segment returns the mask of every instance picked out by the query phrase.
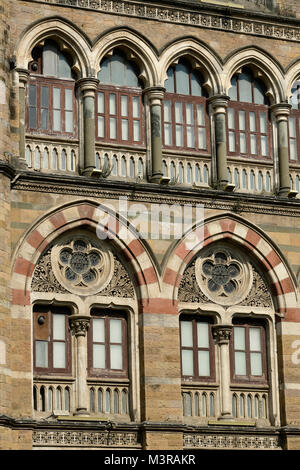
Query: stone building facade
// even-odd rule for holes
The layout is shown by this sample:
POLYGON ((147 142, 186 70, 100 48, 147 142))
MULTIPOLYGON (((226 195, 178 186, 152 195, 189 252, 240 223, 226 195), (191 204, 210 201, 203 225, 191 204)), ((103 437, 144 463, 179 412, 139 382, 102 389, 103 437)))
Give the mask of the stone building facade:
POLYGON ((300 202, 300 110, 298 97, 300 88, 300 9, 296 1, 270 0, 210 1, 200 0, 135 0, 0 0, 0 200, 0 449, 8 449, 264 449, 300 449, 300 202))

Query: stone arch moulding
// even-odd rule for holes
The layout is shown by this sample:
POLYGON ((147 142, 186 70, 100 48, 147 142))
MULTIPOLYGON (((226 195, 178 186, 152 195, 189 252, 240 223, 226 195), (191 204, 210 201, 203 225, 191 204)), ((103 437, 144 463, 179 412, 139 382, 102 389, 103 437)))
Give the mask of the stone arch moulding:
POLYGON ((99 38, 93 46, 92 57, 92 67, 97 73, 99 70, 99 65, 102 59, 115 48, 123 48, 127 53, 129 59, 135 61, 139 67, 140 71, 140 76, 146 87, 150 87, 156 85, 158 81, 157 75, 158 61, 157 56, 150 44, 137 34, 127 29, 119 29, 111 31, 99 38))
POLYGON ((193 63, 194 67, 202 73, 205 82, 203 86, 207 89, 210 95, 219 94, 222 90, 221 82, 222 68, 221 62, 217 55, 212 52, 209 47, 193 39, 187 38, 175 42, 165 48, 160 57, 158 66, 159 68, 159 83, 162 87, 167 77, 167 71, 170 66, 178 61, 182 57, 188 57, 193 63))
POLYGON ((28 27, 21 36, 15 51, 17 68, 23 69, 27 69, 31 58, 31 51, 36 45, 48 38, 55 38, 71 51, 74 62, 73 67, 77 69, 82 79, 90 75, 91 68, 90 59, 88 51, 91 51, 91 47, 86 37, 76 28, 68 22, 59 18, 49 18, 35 23, 28 27))
POLYGON ((165 262, 163 276, 163 282, 169 287, 173 302, 177 303, 178 290, 184 270, 197 253, 203 248, 216 241, 225 241, 228 239, 247 249, 263 268, 266 274, 272 294, 278 309, 276 313, 286 320, 293 321, 300 316, 300 310, 297 306, 298 295, 296 281, 292 272, 280 251, 266 234, 261 229, 242 218, 231 214, 225 214, 222 216, 215 216, 197 224, 185 234, 181 240, 177 243, 165 262))
POLYGON ((14 309, 30 306, 30 286, 33 273, 40 256, 51 242, 59 236, 70 230, 86 225, 91 227, 101 234, 109 232, 111 241, 118 248, 120 255, 129 263, 135 278, 135 284, 138 288, 139 300, 141 308, 147 310, 152 302, 158 301, 157 297, 160 290, 159 277, 152 257, 144 243, 139 239, 136 232, 130 226, 129 222, 117 215, 116 220, 112 222, 112 211, 104 205, 89 201, 76 201, 50 211, 35 222, 32 227, 28 230, 20 241, 14 253, 11 277, 12 295, 12 305, 14 309))
POLYGON ((236 72, 244 66, 249 66, 255 71, 257 78, 261 78, 265 82, 267 89, 267 94, 270 98, 271 104, 279 103, 284 101, 285 93, 284 77, 283 72, 273 57, 258 48, 247 47, 238 50, 225 59, 222 78, 223 78, 223 89, 227 95, 231 84, 231 78, 236 72))

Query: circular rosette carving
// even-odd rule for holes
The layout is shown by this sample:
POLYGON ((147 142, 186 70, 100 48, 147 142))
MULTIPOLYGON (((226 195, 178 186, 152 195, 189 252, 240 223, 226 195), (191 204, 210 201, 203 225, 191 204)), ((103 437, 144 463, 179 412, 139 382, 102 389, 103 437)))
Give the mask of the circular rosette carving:
POLYGON ((203 255, 196 260, 195 267, 196 278, 199 285, 204 294, 212 301, 224 305, 228 305, 237 304, 247 296, 251 288, 253 280, 252 270, 250 265, 246 260, 241 253, 232 252, 222 246, 218 246, 217 248, 206 250, 203 255))
POLYGON ((99 292, 106 287, 112 278, 114 266, 114 260, 110 251, 99 245, 92 244, 90 240, 83 236, 76 236, 73 240, 69 240, 64 243, 63 242, 53 247, 51 255, 51 259, 54 272, 60 283, 69 291, 76 294, 89 295, 99 292))

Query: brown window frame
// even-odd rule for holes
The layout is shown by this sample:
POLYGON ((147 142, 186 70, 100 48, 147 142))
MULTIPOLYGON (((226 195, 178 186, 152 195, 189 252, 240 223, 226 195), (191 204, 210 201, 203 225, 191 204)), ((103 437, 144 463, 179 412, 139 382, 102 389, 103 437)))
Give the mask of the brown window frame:
POLYGON ((68 79, 45 76, 40 76, 36 74, 32 74, 29 79, 27 89, 26 121, 26 129, 28 133, 35 134, 37 133, 49 136, 56 136, 69 138, 77 138, 78 134, 77 117, 77 103, 75 93, 75 81, 72 79, 68 79), (58 88, 61 90, 60 94, 61 130, 53 130, 53 88, 58 88), (73 119, 73 127, 72 132, 67 132, 65 129, 65 115, 67 110, 65 108, 65 90, 69 89, 72 91, 73 119), (47 86, 49 90, 48 119, 48 129, 42 129, 41 124, 41 90, 43 86, 47 86), (29 100, 29 89, 31 85, 36 85, 36 127, 30 127, 29 114, 30 103, 29 100))
POLYGON ((118 379, 119 378, 128 378, 128 322, 126 314, 123 312, 111 312, 107 313, 102 311, 94 311, 91 315, 91 320, 87 335, 88 347, 88 372, 89 376, 93 377, 118 379), (118 319, 122 320, 122 347, 123 369, 118 370, 109 368, 110 362, 110 355, 109 346, 115 343, 110 343, 109 338, 109 323, 111 319, 118 319), (104 319, 105 337, 105 353, 106 365, 105 369, 95 368, 93 366, 93 344, 100 344, 93 341, 93 319, 104 319))
POLYGON ((181 373, 181 377, 183 381, 208 382, 213 382, 216 380, 215 357, 215 344, 213 338, 212 332, 213 322, 210 317, 200 317, 180 316, 180 327, 179 331, 180 339, 180 357, 181 373), (208 323, 209 327, 209 348, 198 348, 197 343, 197 323, 208 323), (192 323, 193 347, 183 347, 181 340, 181 321, 188 321, 192 323), (210 371, 210 376, 200 376, 198 372, 199 371, 198 356, 198 350, 209 351, 210 371), (193 359, 194 371, 193 375, 182 375, 182 350, 193 350, 193 359))
POLYGON ((95 99, 95 130, 96 142, 110 143, 133 147, 145 147, 145 115, 142 92, 142 89, 138 87, 117 86, 101 84, 98 87, 95 99), (116 94, 116 114, 111 114, 106 110, 109 110, 109 98, 110 94, 116 94), (121 96, 128 96, 128 116, 122 116, 121 111, 121 96), (110 134, 109 119, 112 117, 116 119, 116 139, 111 139, 110 134), (139 97, 139 118, 133 117, 133 97, 139 97), (126 119, 128 122, 128 140, 122 140, 122 119, 126 119), (98 117, 100 116, 104 118, 104 137, 98 137, 98 117), (98 93, 104 93, 104 113, 98 112, 98 93), (133 123, 135 122, 139 122, 140 136, 140 141, 134 141, 134 130, 133 123))
POLYGON ((72 375, 72 358, 71 333, 68 321, 68 317, 71 313, 67 308, 59 307, 37 306, 33 312, 33 370, 36 375, 47 375, 51 376, 55 375, 72 375), (49 327, 50 334, 48 338, 48 367, 46 368, 36 366, 36 341, 47 341, 36 338, 38 325, 37 323, 39 316, 48 316, 50 324, 49 327), (53 368, 53 342, 65 342, 65 354, 66 368, 53 368), (53 339, 53 314, 65 315, 65 341, 53 339))
POLYGON ((265 325, 263 323, 247 321, 247 322, 240 321, 236 321, 233 325, 232 335, 230 341, 230 359, 231 381, 235 383, 259 384, 266 385, 268 384, 268 369, 267 350, 266 333, 267 333, 265 325), (250 354, 251 354, 250 347, 250 336, 249 332, 251 328, 259 328, 261 332, 261 352, 260 350, 262 361, 262 376, 255 376, 251 375, 250 354), (246 375, 235 375, 235 351, 241 351, 246 353, 246 375), (234 327, 241 327, 245 328, 245 350, 234 350, 234 327))

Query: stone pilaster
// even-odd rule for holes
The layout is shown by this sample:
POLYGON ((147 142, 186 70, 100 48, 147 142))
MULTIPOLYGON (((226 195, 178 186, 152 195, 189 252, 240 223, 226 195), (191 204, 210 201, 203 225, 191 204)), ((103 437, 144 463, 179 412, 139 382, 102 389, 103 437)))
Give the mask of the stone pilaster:
POLYGON ((29 75, 29 71, 25 69, 17 69, 16 72, 18 73, 19 81, 19 155, 21 163, 25 164, 25 127, 26 95, 26 89, 29 75))
POLYGON ((213 336, 220 349, 220 376, 221 410, 221 415, 219 419, 228 419, 232 418, 232 404, 230 388, 230 364, 229 347, 229 343, 231 336, 233 327, 230 325, 215 325, 213 328, 213 336))
POLYGON ((272 112, 276 122, 277 128, 277 139, 278 155, 279 177, 279 196, 284 197, 288 196, 290 192, 289 164, 288 134, 288 120, 290 112, 291 105, 286 103, 279 103, 271 107, 272 112))

